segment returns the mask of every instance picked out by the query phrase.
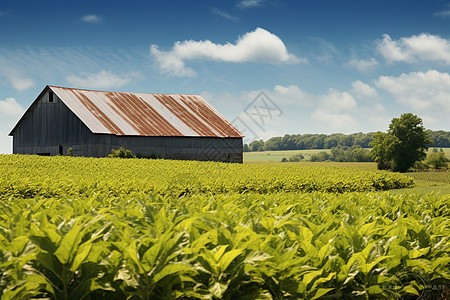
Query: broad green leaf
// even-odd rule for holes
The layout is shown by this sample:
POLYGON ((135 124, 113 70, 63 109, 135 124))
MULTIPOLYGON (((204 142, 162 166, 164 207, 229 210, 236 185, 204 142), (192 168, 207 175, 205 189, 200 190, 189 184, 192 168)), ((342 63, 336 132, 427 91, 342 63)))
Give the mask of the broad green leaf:
POLYGON ((319 288, 315 293, 313 297, 309 299, 312 299, 310 300, 318 299, 323 296, 327 294, 329 292, 335 289, 333 288, 319 288))
POLYGON ((373 261, 374 262, 363 264, 361 264, 360 267, 361 272, 366 275, 379 263, 382 261, 392 257, 393 256, 381 256, 377 258, 373 261))
POLYGON ((214 255, 214 260, 218 262, 221 258, 223 254, 224 254, 226 249, 229 246, 225 245, 223 245, 219 247, 217 251, 214 255))
POLYGON ((138 241, 133 241, 130 245, 124 248, 124 253, 126 256, 127 257, 131 259, 137 268, 138 273, 141 274, 149 272, 151 270, 145 270, 142 265, 138 258, 137 245, 138 241))
POLYGON ((313 285, 311 289, 314 290, 317 286, 321 284, 326 283, 332 280, 336 274, 337 273, 330 273, 328 276, 319 278, 316 280, 315 280, 313 285))
POLYGON ((196 270, 190 266, 189 265, 181 264, 168 264, 159 272, 154 275, 152 279, 152 282, 157 283, 162 279, 168 276, 176 274, 179 275, 186 274, 193 275, 197 274, 196 270))
POLYGON ((16 238, 11 242, 10 251, 14 253, 14 256, 21 256, 25 248, 29 241, 29 240, 27 236, 20 236, 16 238))
POLYGON ((225 253, 220 260, 219 264, 221 269, 223 273, 224 272, 232 262, 235 259, 245 251, 241 249, 235 249, 225 253))
POLYGON ((70 267, 70 271, 75 272, 83 261, 85 260, 91 250, 92 246, 92 243, 86 242, 80 246, 77 253, 76 253, 71 266, 70 267))
POLYGON ((48 253, 43 252, 36 254, 36 258, 39 263, 43 265, 46 269, 50 271, 61 280, 62 280, 61 275, 62 271, 62 267, 61 264, 57 258, 53 255, 48 253))
POLYGON ((303 276, 302 282, 307 286, 316 278, 322 276, 323 271, 321 270, 314 270, 316 271, 312 271, 305 274, 303 276))
POLYGON ((409 257, 410 259, 414 259, 422 256, 427 254, 429 252, 430 248, 431 247, 427 247, 417 250, 410 250, 409 253, 409 257))
POLYGON ((415 296, 420 296, 420 293, 413 287, 409 285, 408 286, 404 286, 401 291, 403 293, 417 295, 415 296))
POLYGON ((373 285, 371 286, 367 288, 366 287, 366 291, 370 294, 382 294, 385 290, 383 288, 378 285, 373 285))
POLYGON ((62 264, 68 264, 73 258, 78 249, 83 233, 84 225, 78 220, 73 226, 68 233, 64 235, 59 246, 54 254, 62 264))
POLYGON ((302 226, 300 229, 300 237, 305 241, 310 244, 314 235, 310 229, 306 227, 302 226))

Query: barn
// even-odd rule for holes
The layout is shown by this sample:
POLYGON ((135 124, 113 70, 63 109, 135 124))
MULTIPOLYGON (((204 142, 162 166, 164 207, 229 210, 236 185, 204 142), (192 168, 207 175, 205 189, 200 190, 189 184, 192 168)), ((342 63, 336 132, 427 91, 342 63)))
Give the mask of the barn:
POLYGON ((13 137, 13 154, 65 155, 70 147, 74 156, 97 157, 104 157, 111 153, 112 149, 123 147, 141 156, 155 156, 168 159, 203 160, 243 163, 243 134, 199 95, 162 94, 111 92, 79 89, 53 86, 46 86, 17 123, 9 135, 13 137))

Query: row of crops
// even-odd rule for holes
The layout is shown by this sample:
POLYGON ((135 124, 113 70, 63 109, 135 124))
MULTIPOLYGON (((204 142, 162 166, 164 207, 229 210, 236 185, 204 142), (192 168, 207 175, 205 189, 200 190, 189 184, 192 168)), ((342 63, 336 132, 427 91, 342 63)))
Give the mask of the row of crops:
POLYGON ((0 156, 0 299, 48 298, 53 299, 349 299, 408 299, 444 299, 449 291, 450 235, 449 196, 420 196, 408 195, 397 196, 372 191, 397 183, 408 186, 412 184, 408 177, 384 172, 361 172, 353 170, 283 166, 282 172, 271 166, 237 165, 212 163, 73 158, 48 158, 24 156, 0 156), (296 178, 316 188, 300 192, 293 189, 296 178), (320 189, 321 185, 332 184, 332 179, 343 187, 320 189), (290 186, 292 190, 286 193, 280 185, 290 186), (238 190, 244 184, 253 188, 238 190), (182 173, 191 177, 183 181, 182 173), (355 188, 359 183, 367 188, 355 188))
POLYGON ((305 192, 318 191, 343 193, 343 192, 384 190, 409 187, 415 184, 410 177, 395 173, 337 168, 309 167, 290 165, 229 164, 209 162, 129 159, 54 157, 46 157, 11 155, 0 155, 0 197, 12 196, 17 197, 76 195, 94 193, 106 193, 113 196, 134 193, 153 193, 178 196, 183 194, 202 193, 211 193, 218 194, 232 192, 242 193, 253 192, 263 194, 277 192, 305 192))

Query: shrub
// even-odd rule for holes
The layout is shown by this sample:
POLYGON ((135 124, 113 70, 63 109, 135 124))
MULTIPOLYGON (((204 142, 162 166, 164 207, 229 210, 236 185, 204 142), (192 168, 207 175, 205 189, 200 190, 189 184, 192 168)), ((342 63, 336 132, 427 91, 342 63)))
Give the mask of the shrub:
POLYGON ((298 162, 304 160, 304 157, 301 153, 299 154, 294 155, 289 158, 289 162, 298 162))
POLYGON ((436 169, 446 169, 448 166, 448 160, 443 152, 434 152, 433 150, 433 152, 427 155, 427 160, 426 158, 425 164, 431 168, 436 169))
POLYGON ((72 158, 73 154, 73 149, 70 147, 67 151, 66 156, 71 156, 72 158))
POLYGON ((112 148, 110 156, 109 154, 108 157, 115 158, 134 158, 134 157, 131 151, 127 149, 123 148, 125 147, 121 147, 117 150, 113 149, 112 148))
POLYGON ((318 153, 312 155, 310 160, 312 161, 310 162, 317 162, 330 160, 331 155, 328 152, 322 151, 318 153))

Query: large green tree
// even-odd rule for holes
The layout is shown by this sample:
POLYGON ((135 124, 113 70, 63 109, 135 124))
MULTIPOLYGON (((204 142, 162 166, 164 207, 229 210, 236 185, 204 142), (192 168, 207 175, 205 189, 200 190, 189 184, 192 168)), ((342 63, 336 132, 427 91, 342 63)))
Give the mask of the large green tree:
POLYGON ((409 168, 413 166, 415 162, 426 158, 427 145, 433 143, 429 137, 423 126, 421 118, 411 113, 405 113, 399 118, 392 119, 387 133, 377 132, 371 144, 372 148, 371 154, 373 158, 378 164, 378 169, 391 169, 398 172, 406 172, 409 168))

